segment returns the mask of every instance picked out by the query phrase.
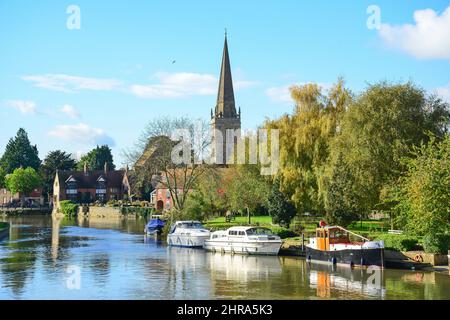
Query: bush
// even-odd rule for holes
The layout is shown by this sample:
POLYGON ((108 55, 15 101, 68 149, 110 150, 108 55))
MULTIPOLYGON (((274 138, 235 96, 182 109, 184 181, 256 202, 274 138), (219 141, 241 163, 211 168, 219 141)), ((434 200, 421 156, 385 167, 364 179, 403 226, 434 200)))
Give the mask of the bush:
POLYGON ((423 245, 425 252, 429 253, 440 254, 447 254, 447 252, 450 248, 450 235, 440 233, 442 234, 428 233, 430 234, 425 235, 423 239, 423 245))
POLYGON ((417 246, 418 240, 416 237, 414 237, 406 235, 384 234, 377 237, 377 240, 383 240, 385 244, 385 248, 388 249, 400 251, 411 251, 417 246))
POLYGON ((296 237, 300 235, 299 234, 291 230, 281 227, 273 227, 269 229, 273 230, 271 231, 283 239, 288 238, 296 237))
POLYGON ((77 214, 78 206, 78 205, 68 200, 60 201, 61 211, 65 216, 73 216, 77 214))

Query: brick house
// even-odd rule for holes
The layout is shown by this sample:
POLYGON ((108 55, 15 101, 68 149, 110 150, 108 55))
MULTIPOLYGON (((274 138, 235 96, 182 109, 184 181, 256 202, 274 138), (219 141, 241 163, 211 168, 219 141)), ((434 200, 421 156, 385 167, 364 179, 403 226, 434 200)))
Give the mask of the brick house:
MULTIPOLYGON (((0 188, 0 206, 10 206, 15 204, 20 206, 21 194, 19 193, 13 194, 5 188, 0 188)), ((25 206, 40 206, 44 205, 44 197, 42 193, 42 189, 40 188, 35 189, 24 197, 25 202, 25 206)))
MULTIPOLYGON (((174 201, 171 195, 170 191, 167 187, 160 183, 158 183, 156 187, 150 194, 150 203, 156 210, 161 211, 170 211, 174 206, 174 201)), ((178 189, 179 195, 184 190, 178 189)))
POLYGON ((130 187, 128 169, 122 170, 108 170, 106 163, 104 170, 98 171, 89 171, 86 164, 83 171, 57 171, 55 177, 53 189, 53 200, 55 208, 60 208, 60 201, 67 200, 77 203, 83 203, 88 204, 98 201, 102 203, 112 200, 121 200, 130 197, 130 187))

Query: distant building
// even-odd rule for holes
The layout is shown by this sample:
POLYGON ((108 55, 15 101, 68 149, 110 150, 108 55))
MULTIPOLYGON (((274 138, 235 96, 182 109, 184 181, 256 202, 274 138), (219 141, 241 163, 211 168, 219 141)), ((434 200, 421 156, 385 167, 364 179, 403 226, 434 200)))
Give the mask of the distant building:
POLYGON ((150 204, 158 211, 170 211, 174 206, 173 198, 172 197, 169 189, 162 184, 159 183, 156 187, 150 194, 150 204))
MULTIPOLYGON (((22 195, 19 193, 13 194, 3 187, 0 191, 0 206, 7 206, 20 205, 21 197, 22 195)), ((25 207, 40 206, 44 205, 45 200, 43 196, 41 188, 37 188, 30 193, 24 196, 25 203, 25 207)))
POLYGON ((241 120, 241 111, 239 107, 239 112, 236 112, 233 84, 228 49, 227 38, 225 34, 225 39, 220 76, 217 100, 214 111, 211 109, 211 127, 213 131, 212 138, 212 155, 214 163, 219 164, 226 164, 227 160, 227 148, 230 153, 239 138, 240 138, 241 120), (228 141, 231 143, 227 143, 227 134, 235 132, 239 136, 228 136, 228 141))
POLYGON ((53 199, 55 208, 60 208, 60 202, 64 200, 69 200, 76 203, 88 204, 98 201, 102 203, 112 200, 121 200, 125 198, 129 199, 131 190, 128 175, 128 169, 122 170, 108 170, 106 163, 103 171, 89 171, 86 164, 83 171, 57 171, 55 177, 53 189, 53 199))

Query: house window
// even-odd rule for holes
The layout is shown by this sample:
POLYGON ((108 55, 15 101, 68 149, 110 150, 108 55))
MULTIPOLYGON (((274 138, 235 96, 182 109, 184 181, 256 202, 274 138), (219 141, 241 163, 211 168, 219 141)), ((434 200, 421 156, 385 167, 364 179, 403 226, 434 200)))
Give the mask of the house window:
POLYGON ((77 193, 78 195, 77 185, 76 181, 72 178, 70 179, 69 179, 66 185, 66 190, 67 200, 69 200, 73 202, 77 202, 77 193))
POLYGON ((110 188, 110 192, 113 193, 119 193, 119 192, 118 188, 110 188))

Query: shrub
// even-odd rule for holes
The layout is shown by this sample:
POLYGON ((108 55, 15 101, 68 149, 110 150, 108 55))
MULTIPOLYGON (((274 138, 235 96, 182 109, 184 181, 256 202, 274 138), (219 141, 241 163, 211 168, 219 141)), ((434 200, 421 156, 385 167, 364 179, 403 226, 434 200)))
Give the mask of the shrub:
POLYGON ((78 205, 68 200, 60 201, 61 211, 65 216, 72 216, 77 214, 78 205))
POLYGON ((425 252, 429 253, 440 254, 446 254, 447 252, 450 248, 450 235, 440 233, 442 234, 428 233, 430 234, 425 235, 423 239, 423 245, 425 252))
POLYGON ((296 237, 300 235, 299 234, 291 230, 281 227, 272 227, 271 229, 273 233, 274 233, 283 239, 288 238, 296 237))
POLYGON ((388 249, 396 250, 401 251, 411 251, 417 246, 418 240, 416 237, 414 237, 406 235, 384 234, 377 237, 377 240, 383 240, 385 244, 385 248, 388 249))

